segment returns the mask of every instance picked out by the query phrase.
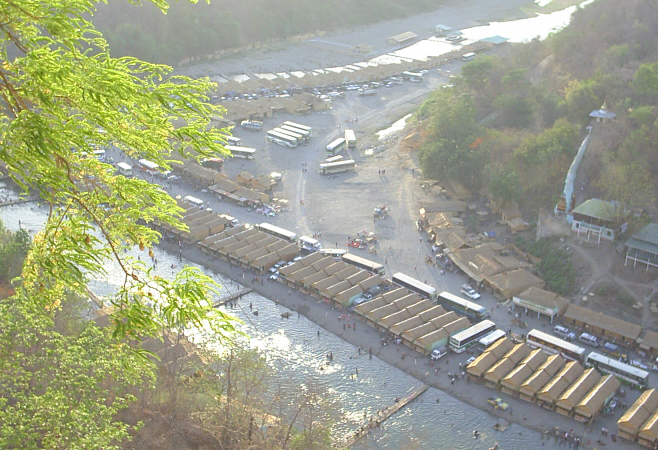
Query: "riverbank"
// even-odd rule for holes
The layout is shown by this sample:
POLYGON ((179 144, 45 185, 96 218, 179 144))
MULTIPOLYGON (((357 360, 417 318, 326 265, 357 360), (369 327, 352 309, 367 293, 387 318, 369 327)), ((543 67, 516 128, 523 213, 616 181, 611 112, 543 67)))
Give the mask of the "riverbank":
MULTIPOLYGON (((346 311, 334 309, 331 305, 311 297, 280 283, 272 281, 265 275, 257 276, 238 267, 230 266, 226 261, 207 255, 194 246, 183 246, 182 257, 247 286, 260 295, 292 311, 303 315, 329 333, 331 333, 352 344, 364 354, 370 354, 416 378, 419 382, 438 389, 459 400, 501 419, 541 433, 558 428, 563 431, 574 430, 575 436, 592 435, 596 429, 605 426, 613 431, 617 428, 614 420, 600 421, 586 430, 582 425, 574 420, 512 397, 506 396, 499 392, 469 381, 467 377, 461 378, 461 365, 471 356, 467 353, 460 355, 451 354, 436 362, 430 361, 429 357, 421 354, 405 346, 392 343, 383 346, 382 339, 383 335, 377 330, 361 322, 357 316, 346 311), (487 402, 487 398, 492 396, 501 397, 511 406, 506 412, 493 409, 487 402), (262 279, 262 283, 248 283, 255 278, 262 279), (448 374, 457 375, 454 383, 448 374)), ((160 246, 173 254, 179 251, 177 243, 165 240, 160 246)), ((615 443, 615 448, 622 449, 638 448, 633 444, 620 440, 615 443)), ((497 311, 492 315, 505 313, 497 311)), ((540 433, 538 440, 543 439, 540 433)))

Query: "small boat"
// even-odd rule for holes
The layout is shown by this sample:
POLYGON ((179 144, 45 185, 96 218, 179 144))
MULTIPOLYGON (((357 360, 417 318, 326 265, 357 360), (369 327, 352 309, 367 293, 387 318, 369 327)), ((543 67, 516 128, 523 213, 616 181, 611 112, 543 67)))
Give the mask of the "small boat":
POLYGON ((285 313, 281 313, 281 317, 287 319, 289 319, 291 317, 291 313, 289 312, 283 312, 285 313))
POLYGON ((494 446, 490 447, 489 450, 498 450, 499 448, 499 443, 497 442, 495 442, 494 446))
POLYGON ((478 438, 480 433, 478 430, 474 430, 472 433, 474 438, 478 438))

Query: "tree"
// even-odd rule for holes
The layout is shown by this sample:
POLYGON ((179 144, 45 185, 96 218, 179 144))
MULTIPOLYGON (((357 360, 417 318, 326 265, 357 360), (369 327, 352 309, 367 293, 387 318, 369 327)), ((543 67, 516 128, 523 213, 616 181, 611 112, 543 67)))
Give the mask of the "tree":
MULTIPOLYGON (((115 423, 115 411, 131 400, 122 389, 107 395, 99 386, 112 380, 117 386, 135 384, 128 367, 140 368, 146 374, 151 368, 146 359, 130 357, 125 351, 137 336, 158 336, 159 330, 206 323, 223 335, 234 331, 229 318, 212 309, 208 298, 215 288, 211 280, 196 269, 186 267, 172 281, 156 277, 141 262, 124 257, 124 250, 137 247, 147 253, 162 237, 150 226, 156 221, 182 228, 180 207, 160 187, 140 180, 115 175, 112 167, 93 158, 93 149, 113 145, 133 159, 148 158, 168 171, 174 153, 190 159, 222 155, 225 130, 209 127, 211 119, 223 111, 207 102, 212 83, 172 75, 172 68, 128 58, 111 58, 109 47, 87 19, 95 12, 97 0, 36 0, 29 2, 2 2, 1 48, 3 64, 0 68, 0 160, 6 165, 9 175, 26 194, 39 194, 51 209, 43 230, 34 239, 12 297, 0 303, 0 336, 21 336, 22 342, 3 341, 0 358, 5 365, 0 372, 0 383, 6 390, 13 384, 20 388, 7 390, 0 404, 0 434, 7 449, 17 444, 7 435, 24 425, 34 433, 24 448, 65 446, 69 448, 110 448, 126 436, 124 425, 115 423), (110 322, 112 339, 90 325, 86 335, 66 337, 53 332, 53 315, 69 295, 85 296, 88 279, 104 272, 109 259, 117 261, 125 277, 121 290, 110 299, 113 309, 110 322), (62 402, 79 387, 83 399, 74 411, 62 402), (39 409, 49 416, 42 426, 31 429, 27 422, 39 419, 39 409), (98 415, 98 424, 81 430, 74 426, 98 415), (81 380, 79 385, 57 381, 63 372, 66 380, 81 380), (85 341, 91 343, 97 354, 83 350, 85 341), (110 354, 122 355, 120 365, 110 354)), ((167 6, 165 0, 151 0, 163 12, 167 6)))
POLYGON ((485 155, 482 146, 482 139, 478 137, 479 129, 475 119, 475 106, 472 96, 465 93, 454 96, 450 90, 440 90, 435 92, 425 105, 421 106, 421 112, 428 116, 427 126, 428 134, 420 151, 420 161, 423 173, 430 177, 439 179, 446 178, 460 181, 469 187, 475 189, 479 187, 481 171, 486 163, 485 155))

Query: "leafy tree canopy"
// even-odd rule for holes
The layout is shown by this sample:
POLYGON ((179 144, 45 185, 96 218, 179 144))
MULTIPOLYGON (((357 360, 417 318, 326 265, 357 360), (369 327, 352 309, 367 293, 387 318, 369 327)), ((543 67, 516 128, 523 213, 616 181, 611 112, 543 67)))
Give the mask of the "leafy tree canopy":
MULTIPOLYGON (((93 149, 114 145, 133 159, 146 158, 169 170, 174 153, 188 157, 213 157, 223 152, 224 130, 209 127, 212 118, 223 111, 207 102, 212 83, 172 75, 171 67, 146 63, 130 57, 112 59, 107 44, 88 20, 97 7, 97 0, 34 0, 27 2, 0 2, 2 19, 0 82, 0 160, 24 194, 38 194, 51 207, 44 229, 34 239, 18 279, 14 281, 16 294, 0 303, 0 385, 5 394, 0 402, 0 448, 112 448, 126 436, 126 427, 115 423, 115 412, 131 399, 124 388, 109 393, 106 382, 128 387, 140 381, 131 368, 151 368, 126 345, 139 336, 156 336, 164 329, 176 329, 208 323, 218 333, 232 333, 231 320, 211 308, 208 301, 214 287, 210 279, 195 269, 185 268, 172 281, 154 276, 141 262, 125 257, 124 250, 137 247, 148 253, 161 236, 148 225, 156 221, 182 228, 179 206, 157 185, 116 175, 112 167, 93 158, 93 149), (55 314, 71 294, 85 297, 88 278, 104 274, 109 260, 117 262, 123 273, 123 286, 111 300, 113 308, 108 335, 90 326, 80 335, 68 335, 54 330, 55 314)), ((152 0, 164 12, 167 6, 163 0, 152 0)))

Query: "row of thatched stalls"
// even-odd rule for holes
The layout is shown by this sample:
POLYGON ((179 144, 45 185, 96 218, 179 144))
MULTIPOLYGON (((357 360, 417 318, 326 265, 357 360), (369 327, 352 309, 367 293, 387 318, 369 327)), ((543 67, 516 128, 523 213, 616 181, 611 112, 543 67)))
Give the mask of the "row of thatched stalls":
POLYGON ((636 442, 647 447, 654 448, 658 445, 658 391, 652 389, 643 392, 640 396, 618 421, 618 436, 631 441, 636 442))
POLYGON ((620 386, 619 380, 612 375, 602 376, 595 368, 585 369, 578 361, 570 361, 559 355, 551 355, 541 349, 532 349, 524 343, 515 344, 506 337, 496 342, 467 367, 466 372, 471 379, 543 407, 582 422, 590 423, 611 400, 620 386))
POLYGON ((297 244, 292 243, 259 230, 242 225, 233 228, 229 217, 215 213, 210 210, 189 206, 183 202, 179 202, 181 207, 188 208, 183 212, 182 222, 187 225, 188 230, 178 230, 165 223, 160 222, 154 223, 154 227, 162 231, 168 235, 188 244, 197 244, 202 251, 221 258, 241 267, 254 269, 261 273, 265 271, 280 261, 290 261, 298 255, 300 250, 297 244))
POLYGON ((336 261, 330 257, 314 253, 280 270, 281 281, 292 287, 324 301, 333 303, 342 308, 352 308, 366 323, 378 329, 387 331, 410 347, 424 354, 428 354, 438 347, 447 346, 449 337, 469 327, 470 323, 467 318, 457 316, 454 312, 448 312, 442 307, 403 288, 391 288, 390 283, 378 275, 373 275, 341 261, 336 261), (366 301, 363 295, 370 292, 380 292, 373 298, 366 301))

